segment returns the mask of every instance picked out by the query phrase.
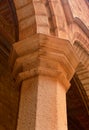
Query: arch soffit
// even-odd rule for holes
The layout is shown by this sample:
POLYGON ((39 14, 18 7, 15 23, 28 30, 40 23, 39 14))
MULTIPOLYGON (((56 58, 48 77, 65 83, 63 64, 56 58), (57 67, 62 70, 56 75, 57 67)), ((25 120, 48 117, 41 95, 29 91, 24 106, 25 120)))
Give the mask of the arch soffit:
POLYGON ((37 32, 37 33, 41 33, 49 35, 53 34, 52 35, 60 37, 60 36, 62 32, 62 35, 66 37, 67 24, 66 20, 62 6, 62 2, 60 1, 55 1, 57 2, 50 0, 51 1, 44 0, 46 1, 42 0, 38 1, 34 0, 29 0, 31 1, 25 0, 22 1, 18 0, 14 0, 14 2, 16 9, 19 25, 19 36, 20 40, 25 38, 37 32), (60 13, 57 12, 62 12, 60 13), (61 22, 60 20, 61 17, 61 22))
POLYGON ((19 29, 19 40, 22 40, 31 35, 37 33, 49 34, 50 33, 49 28, 48 16, 47 15, 45 6, 43 2, 42 1, 32 0, 13 0, 15 5, 17 15, 18 19, 19 29))
MULTIPOLYGON (((78 88, 81 94, 81 96, 85 105, 86 109, 89 115, 89 88, 88 90, 89 84, 89 71, 85 66, 84 64, 80 62, 77 68, 75 73, 78 78, 78 79, 80 83, 80 86, 79 84, 78 88)), ((77 80, 77 82, 78 82, 78 81, 77 80)))
MULTIPOLYGON (((28 30, 26 30, 27 31, 29 32, 29 31, 30 29, 30 31, 29 35, 30 34, 34 33, 33 34, 35 33, 37 28, 42 29, 40 30, 45 30, 44 28, 47 27, 46 30, 46 31, 49 35, 50 33, 48 18, 46 11, 46 9, 43 3, 44 2, 38 2, 38 5, 35 0, 32 3, 32 0, 28 1, 28 0, 19 1, 21 0, 14 0, 15 5, 18 18, 19 24, 19 30, 20 36, 20 40, 25 38, 24 37, 23 35, 25 35, 25 30, 25 29, 27 29, 26 24, 27 22, 28 27, 29 25, 29 30, 28 30), (43 16, 45 16, 45 27, 43 24, 42 26, 40 22, 39 24, 39 20, 40 16, 44 18, 43 16), (41 8, 42 5, 41 11, 39 8, 39 4, 41 8), (30 17, 31 23, 29 20, 30 17), (31 9, 31 11, 28 10, 31 9), (38 8, 38 12, 37 10, 38 8)), ((87 34, 88 37, 89 33, 89 32, 86 27, 82 22, 82 21, 79 20, 81 19, 74 19, 70 8, 68 2, 68 0, 61 0, 64 10, 68 24, 68 25, 74 23, 72 22, 76 22, 78 25, 78 27, 81 22, 82 30, 87 33, 84 34, 87 34), (68 11, 65 10, 67 9, 68 11)), ((75 41, 76 40, 80 41, 80 43, 82 43, 83 46, 85 42, 86 44, 86 41, 81 34, 81 32, 75 32, 73 40, 75 41)), ((87 43, 85 46, 88 46, 88 40, 87 43)))
MULTIPOLYGON (((48 3, 46 0, 45 2, 42 0, 43 1, 38 1, 38 2, 34 0, 33 1, 31 0, 30 1, 26 0, 21 1, 19 0, 14 0, 14 2, 16 9, 19 25, 19 31, 20 35, 19 33, 20 40, 25 38, 29 35, 36 33, 36 32, 50 35, 50 29, 51 24, 54 24, 52 28, 51 26, 51 30, 55 30, 54 31, 53 33, 57 33, 58 27, 56 12, 52 1, 50 1, 49 8, 48 7, 48 3), (51 22, 53 23, 50 24, 49 19, 51 19, 51 22), (52 13, 50 15, 49 11, 50 12, 52 13), (43 21, 39 20, 42 19, 43 19, 43 21), (46 11, 49 10, 48 12, 46 11), (44 22, 45 20, 45 24, 44 22), (50 10, 49 9, 50 7, 50 10)), ((78 25, 79 29, 80 27, 81 29, 89 39, 89 31, 87 27, 85 25, 80 19, 76 17, 77 18, 74 18, 68 2, 68 0, 61 0, 62 5, 64 10, 65 18, 66 16, 67 23, 69 26, 74 23, 78 25)), ((81 31, 79 31, 80 33, 81 35, 81 31)), ((52 35, 56 35, 58 34, 54 34, 52 35)))
POLYGON ((13 1, 9 0, 3 0, 5 1, 1 1, 0 4, 0 36, 4 37, 8 42, 9 43, 11 44, 15 42, 16 41, 18 41, 18 24, 17 17, 14 4, 13 1))
POLYGON ((86 52, 89 53, 89 41, 85 36, 84 38, 84 34, 83 36, 80 32, 74 32, 73 37, 73 38, 72 42, 74 46, 76 42, 85 49, 86 52))
POLYGON ((85 105, 87 109, 88 115, 89 113, 89 50, 87 51, 81 43, 82 42, 80 42, 77 40, 76 40, 73 46, 75 48, 75 52, 77 56, 79 61, 79 65, 77 66, 76 70, 75 74, 76 73, 82 85, 83 89, 81 91, 83 92, 80 94, 85 93, 82 91, 86 91, 84 92, 87 93, 82 95, 84 102, 85 105))
MULTIPOLYGON (((38 21, 36 21, 36 19, 34 17, 34 15, 37 15, 39 17, 41 14, 41 17, 44 16, 46 17, 46 24, 48 28, 48 33, 49 31, 48 20, 45 7, 44 8, 43 2, 41 2, 39 3, 38 1, 38 6, 36 6, 37 4, 35 0, 34 1, 33 3, 32 0, 28 1, 28 0, 19 1, 21 0, 14 0, 15 5, 18 18, 19 24, 21 21, 21 24, 19 26, 21 30, 22 26, 24 26, 25 29, 25 25, 23 25, 24 21, 24 20, 28 21, 29 16, 32 20, 32 23, 29 23, 29 22, 26 24, 33 24, 36 26, 34 27, 39 26, 40 28, 40 24, 36 23, 37 22, 39 22, 39 18, 38 21), (38 13, 37 10, 40 4, 41 7, 42 5, 42 10, 38 10, 38 13), (31 10, 31 11, 28 10, 29 7, 31 10), (32 12, 30 14, 26 12, 32 12), (40 11, 44 10, 43 11, 43 12, 40 11), (22 14, 23 13, 25 14, 22 14)), ((67 20, 70 20, 66 22, 70 23, 74 22, 73 19, 74 19, 70 8, 68 2, 68 0, 61 0, 61 1, 63 5, 64 10, 67 20), (65 10, 68 9, 68 11, 65 10)), ((77 41, 81 43, 82 45, 82 47, 83 45, 88 52, 88 40, 85 39, 81 34, 81 32, 76 32, 72 35, 74 35, 73 41, 77 41)), ((87 30, 85 26, 79 19, 74 20, 77 21, 81 23, 81 25, 84 25, 81 27, 84 27, 85 31, 87 30)), ((36 31, 36 27, 35 30, 30 28, 29 28, 31 31, 31 33, 35 33, 33 32, 36 31)), ((24 34, 23 31, 20 30, 22 35, 24 34)))
MULTIPOLYGON (((89 54, 89 31, 88 29, 82 21, 78 18, 73 18, 73 17, 70 7, 68 3, 68 0, 63 1, 63 0, 62 1, 62 2, 64 10, 68 25, 71 26, 71 25, 73 26, 77 25, 78 29, 79 27, 78 32, 76 32, 77 28, 76 31, 74 26, 73 29, 74 27, 72 37, 73 40, 72 41, 74 47, 75 45, 76 44, 82 48, 82 50, 83 48, 86 54, 86 60, 88 57, 89 59, 89 56, 87 54, 89 54), (67 10, 69 11, 66 11, 67 10)), ((89 106, 89 102, 88 104, 87 101, 85 100, 87 95, 88 100, 89 98, 89 92, 87 88, 87 85, 89 85, 89 83, 85 83, 84 80, 85 78, 85 82, 87 80, 88 82, 89 78, 88 80, 89 69, 88 71, 86 67, 83 62, 82 64, 80 60, 79 62, 79 64, 76 70, 78 71, 76 72, 81 83, 82 83, 83 87, 84 91, 85 89, 86 94, 84 97, 84 93, 82 96, 84 100, 84 103, 88 112, 89 115, 89 108, 88 110, 89 106), (82 75, 81 76, 81 71, 83 71, 82 75), (83 67, 80 67, 81 66, 83 67)), ((80 59, 81 59, 83 60, 85 55, 82 53, 81 52, 83 52, 82 51, 80 52, 78 52, 82 54, 81 55, 80 59)), ((77 49, 79 50, 78 47, 77 49)), ((88 64, 89 66, 89 63, 87 63, 88 64)))

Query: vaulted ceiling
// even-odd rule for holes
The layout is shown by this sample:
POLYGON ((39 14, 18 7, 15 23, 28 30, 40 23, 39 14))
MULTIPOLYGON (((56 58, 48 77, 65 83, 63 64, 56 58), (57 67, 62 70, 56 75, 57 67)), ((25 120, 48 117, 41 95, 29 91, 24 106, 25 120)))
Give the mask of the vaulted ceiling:
MULTIPOLYGON (((77 75, 74 75, 73 79, 71 81, 71 86, 68 92, 67 93, 67 105, 68 121, 68 125, 69 129, 67 130, 89 130, 89 115, 84 103, 80 92, 78 88, 81 87, 79 88, 83 89, 83 87, 80 81, 79 80, 77 75)), ((86 95, 86 99, 88 102, 88 99, 86 95)), ((85 95, 87 94, 85 93, 84 93, 85 95)))
POLYGON ((14 5, 13 0, 0 0, 0 56, 3 56, 1 55, 5 56, 5 57, 9 55, 10 47, 11 49, 11 44, 18 40, 18 22, 15 10, 15 6, 14 5))
POLYGON ((12 0, 0 0, 0 15, 5 19, 8 24, 15 25, 16 24, 14 20, 14 15, 13 17, 14 13, 14 10, 12 6, 13 6, 13 4, 12 0))

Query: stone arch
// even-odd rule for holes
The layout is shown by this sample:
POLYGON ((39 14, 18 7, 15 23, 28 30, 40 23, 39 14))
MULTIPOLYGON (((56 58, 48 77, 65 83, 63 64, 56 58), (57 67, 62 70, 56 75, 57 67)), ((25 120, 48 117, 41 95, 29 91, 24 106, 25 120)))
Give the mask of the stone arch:
MULTIPOLYGON (((67 93, 67 106, 68 122, 68 126, 69 130, 75 130, 75 126, 76 128, 76 130, 85 129, 87 129, 89 126, 89 121, 88 123, 89 115, 89 100, 83 85, 81 81, 79 76, 75 73, 75 74, 72 79, 71 82, 71 86, 68 92, 67 93), (71 123, 70 121, 71 119, 71 123)), ((76 68, 79 69, 77 68, 83 69, 79 67, 82 65, 80 63, 78 67, 76 68)))
MULTIPOLYGON (((79 40, 76 40, 74 43, 73 47, 74 47, 76 54, 78 57, 80 62, 89 70, 89 51, 87 45, 86 46, 83 42, 82 44, 79 40)), ((88 44, 87 41, 86 44, 88 44)))
MULTIPOLYGON (((76 73, 83 87, 83 89, 82 90, 86 92, 86 95, 82 95, 84 98, 85 99, 87 98, 83 96, 86 96, 87 95, 88 100, 89 98, 89 53, 84 47, 81 43, 76 40, 73 46, 76 54, 78 58, 80 63, 79 64, 76 70, 76 73)), ((88 111, 89 114, 88 106, 89 108, 89 102, 85 100, 86 101, 85 105, 88 111)))
POLYGON ((76 22, 77 24, 83 31, 86 35, 88 38, 89 36, 89 31, 87 27, 81 19, 77 17, 75 17, 74 20, 75 24, 76 22))
MULTIPOLYGON (((88 51, 89 47, 88 48, 89 44, 89 41, 87 40, 89 40, 87 36, 85 35, 84 34, 81 30, 77 32, 76 33, 74 29, 74 31, 72 41, 73 45, 74 44, 76 40, 77 41, 81 44, 81 47, 82 45, 85 49, 86 50, 88 51)), ((76 29, 78 30, 77 27, 76 29)))
POLYGON ((42 0, 37 1, 35 0, 29 0, 31 1, 25 0, 22 1, 18 0, 14 0, 15 8, 16 6, 16 11, 18 19, 19 25, 19 36, 20 40, 25 38, 35 33, 41 33, 50 35, 54 35, 60 37, 67 37, 67 33, 66 32, 67 28, 67 24, 65 16, 62 5, 61 1, 55 1, 57 2, 50 0, 51 1, 44 0, 46 1, 42 0), (59 13, 60 12, 62 13, 59 13))
POLYGON ((80 79, 81 86, 79 87, 78 88, 81 94, 81 96, 82 98, 88 113, 89 115, 89 70, 87 70, 87 68, 81 63, 80 63, 77 68, 76 71, 76 76, 77 74, 79 81, 80 79))
POLYGON ((75 71, 75 73, 73 77, 72 78, 71 87, 70 88, 67 94, 67 105, 73 106, 72 107, 72 112, 73 113, 69 112, 71 109, 71 107, 69 107, 67 112, 68 112, 68 126, 70 127, 69 129, 71 129, 71 126, 73 130, 74 128, 75 130, 74 126, 72 125, 70 121, 71 117, 73 117, 73 124, 74 122, 75 121, 75 126, 78 126, 80 129, 83 125, 82 126, 83 122, 85 126, 83 127, 87 126, 86 128, 88 127, 89 123, 87 123, 87 121, 89 114, 89 66, 88 68, 89 64, 89 52, 86 46, 84 47, 83 41, 82 43, 79 41, 83 40, 80 38, 75 41, 73 45, 75 53, 78 58, 79 63, 75 71), (82 101, 83 106, 81 105, 80 104, 81 108, 81 109, 85 109, 86 113, 85 111, 86 114, 83 114, 83 111, 81 110, 80 109, 76 101, 80 100, 81 103, 82 101), (77 90, 80 97, 77 96, 76 94, 77 90), (70 104, 68 104, 68 98, 70 98, 69 100, 70 104), (80 116, 80 119, 79 119, 75 117, 80 116), (75 113, 75 116, 72 114, 75 113), (76 123, 77 121, 79 124, 76 123), (75 102, 72 101, 75 100, 75 102), (73 85, 74 83, 74 86, 72 86, 73 85), (72 91, 72 96, 71 94, 72 91), (79 126, 80 123, 80 128, 79 126), (79 97, 80 99, 78 99, 79 97), (74 102, 74 106, 73 104, 74 102), (76 84, 78 85, 75 85, 76 84), (78 113, 80 114, 77 114, 78 113), (84 118, 81 118, 82 117, 84 118))
POLYGON ((18 19, 19 27, 19 38, 20 40, 25 38, 33 34, 37 33, 41 33, 49 35, 53 35, 58 37, 68 39, 68 30, 71 31, 72 31, 70 26, 74 25, 75 23, 78 26, 79 30, 79 32, 81 32, 81 28, 85 34, 89 35, 89 32, 87 28, 86 29, 82 21, 78 18, 74 18, 68 2, 68 0, 62 1, 64 0, 59 1, 55 1, 57 2, 50 0, 51 1, 43 0, 38 0, 40 1, 33 0, 27 1, 29 0, 23 0, 22 2, 18 0, 14 0, 14 2, 16 9, 18 19), (80 24, 81 22, 81 26, 80 24), (62 13, 59 13, 60 12, 62 13))
POLYGON ((18 19, 19 27, 19 39, 21 40, 27 37, 28 36, 33 34, 37 32, 37 33, 41 33, 48 34, 50 33, 49 30, 48 16, 47 15, 46 9, 42 1, 40 0, 41 1, 31 0, 30 1, 26 0, 21 1, 19 0, 14 0, 15 8, 16 6, 16 11, 18 19))
POLYGON ((89 52, 87 47, 85 46, 84 45, 84 44, 80 42, 80 38, 82 41, 81 37, 79 38, 78 36, 79 39, 74 42, 73 46, 75 53, 78 58, 79 63, 75 71, 75 73, 78 77, 79 81, 81 82, 81 86, 79 87, 82 87, 78 89, 81 89, 78 91, 81 91, 81 95, 83 99, 85 105, 89 115, 89 52))

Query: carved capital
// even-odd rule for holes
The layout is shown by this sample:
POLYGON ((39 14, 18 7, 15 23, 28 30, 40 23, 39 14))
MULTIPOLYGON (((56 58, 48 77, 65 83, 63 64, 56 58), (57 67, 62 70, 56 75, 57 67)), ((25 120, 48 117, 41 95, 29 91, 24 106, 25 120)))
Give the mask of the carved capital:
POLYGON ((15 79, 17 79, 17 83, 20 83, 21 81, 34 76, 39 75, 50 76, 50 77, 58 79, 64 85, 67 90, 69 86, 69 82, 72 77, 74 73, 78 63, 74 53, 73 50, 72 46, 69 42, 69 41, 62 39, 41 34, 37 34, 32 36, 31 37, 19 42, 14 44, 13 47, 10 58, 10 65, 12 66, 13 70, 13 72, 12 72, 15 79))

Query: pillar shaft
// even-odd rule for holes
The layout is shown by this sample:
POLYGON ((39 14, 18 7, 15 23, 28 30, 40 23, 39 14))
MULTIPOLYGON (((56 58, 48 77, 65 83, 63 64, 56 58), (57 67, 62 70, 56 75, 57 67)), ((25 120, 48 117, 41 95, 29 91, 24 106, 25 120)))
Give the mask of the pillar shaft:
POLYGON ((66 102, 66 92, 68 89, 70 85, 69 81, 72 77, 77 66, 76 58, 72 49, 72 47, 68 41, 45 35, 39 34, 37 34, 29 38, 15 44, 14 43, 13 49, 11 55, 11 63, 10 63, 13 69, 13 76, 16 80, 16 85, 21 86, 21 93, 19 107, 19 113, 18 117, 17 130, 67 130, 67 123, 66 102))
POLYGON ((20 105, 19 110, 19 116, 18 121, 17 130, 46 130, 67 130, 66 105, 66 93, 64 87, 55 79, 45 76, 38 76, 31 78, 24 81, 23 81, 21 89, 20 105))

